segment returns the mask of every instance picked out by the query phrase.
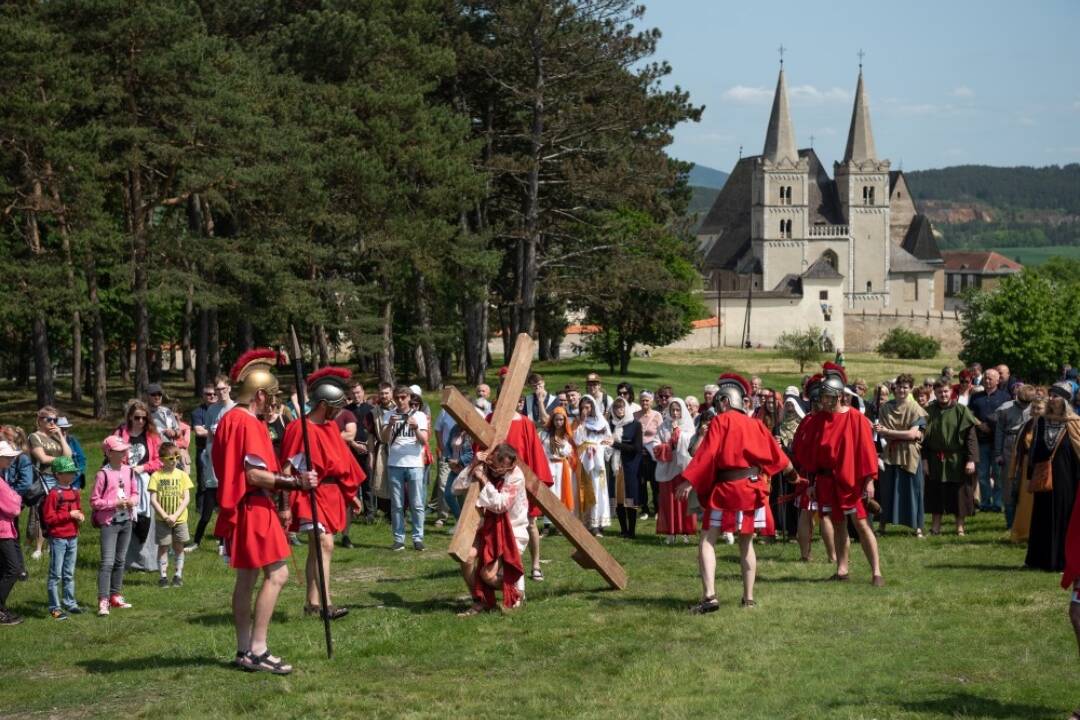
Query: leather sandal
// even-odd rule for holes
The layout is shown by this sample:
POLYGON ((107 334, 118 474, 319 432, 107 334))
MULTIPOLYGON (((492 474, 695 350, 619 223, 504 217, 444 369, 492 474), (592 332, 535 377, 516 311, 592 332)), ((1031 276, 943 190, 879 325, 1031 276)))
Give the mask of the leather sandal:
POLYGON ((466 618, 471 617, 489 612, 489 608, 479 604, 474 604, 467 609, 456 614, 457 617, 462 618, 466 618))
POLYGON ((838 573, 834 573, 833 575, 828 578, 828 581, 848 581, 850 578, 849 574, 844 574, 842 575, 838 573))
POLYGON ((719 609, 719 603, 716 597, 717 596, 705 597, 700 603, 690 607, 691 614, 706 614, 718 611, 719 609))
POLYGON ((292 666, 287 664, 280 658, 275 658, 271 655, 269 649, 260 655, 248 652, 240 663, 240 667, 247 672, 268 672, 275 675, 289 675, 293 670, 292 666))
POLYGON ((873 575, 871 583, 874 587, 885 587, 885 582, 883 576, 879 575, 873 575))
POLYGON ((536 568, 531 571, 531 579, 534 581, 541 582, 545 579, 542 571, 540 568, 536 568))
POLYGON ((746 608, 757 608, 757 603, 753 599, 749 599, 743 598, 741 601, 741 607, 746 608))

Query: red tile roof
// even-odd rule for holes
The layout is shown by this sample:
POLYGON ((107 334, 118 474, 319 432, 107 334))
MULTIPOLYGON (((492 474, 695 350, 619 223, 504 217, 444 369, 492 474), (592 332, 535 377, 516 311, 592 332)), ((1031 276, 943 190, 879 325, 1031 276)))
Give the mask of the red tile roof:
POLYGON ((968 271, 976 273, 1007 273, 1018 272, 1022 270, 1022 265, 994 251, 941 251, 945 271, 968 271))

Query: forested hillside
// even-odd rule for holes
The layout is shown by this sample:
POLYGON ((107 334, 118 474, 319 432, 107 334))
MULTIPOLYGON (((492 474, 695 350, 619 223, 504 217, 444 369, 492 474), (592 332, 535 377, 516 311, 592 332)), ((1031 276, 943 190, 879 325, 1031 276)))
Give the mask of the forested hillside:
POLYGON ((1080 163, 1063 166, 1033 167, 1000 167, 969 165, 906 173, 911 191, 942 235, 939 241, 943 248, 978 248, 1080 246, 1080 163))

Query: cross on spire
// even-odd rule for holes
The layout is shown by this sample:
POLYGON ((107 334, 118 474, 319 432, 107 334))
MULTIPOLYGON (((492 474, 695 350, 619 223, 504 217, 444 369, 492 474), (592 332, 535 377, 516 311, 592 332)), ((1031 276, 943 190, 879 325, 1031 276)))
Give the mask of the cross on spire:
POLYGON ((784 61, 783 57, 787 49, 782 44, 778 47, 778 51, 780 59, 780 64, 782 68, 784 61))
POLYGON ((860 49, 857 54, 859 58, 859 68, 861 72, 863 65, 863 59, 866 53, 860 48, 860 49))
POLYGON ((813 148, 814 144, 814 137, 815 137, 812 133, 810 136, 810 147, 813 148))

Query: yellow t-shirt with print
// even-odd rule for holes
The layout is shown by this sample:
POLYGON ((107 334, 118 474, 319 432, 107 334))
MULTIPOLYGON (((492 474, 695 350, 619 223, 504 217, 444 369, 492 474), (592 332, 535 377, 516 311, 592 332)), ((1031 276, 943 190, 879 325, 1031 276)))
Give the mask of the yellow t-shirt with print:
MULTIPOLYGON (((151 475, 148 486, 148 491, 156 494, 157 502, 167 514, 173 514, 181 505, 183 498, 184 490, 189 490, 189 507, 190 505, 190 492, 194 487, 188 473, 177 468, 170 472, 163 470, 158 470, 151 475)), ((183 512, 177 519, 178 524, 187 522, 188 509, 186 507, 183 512)), ((165 518, 158 513, 157 520, 161 521, 165 518)))

